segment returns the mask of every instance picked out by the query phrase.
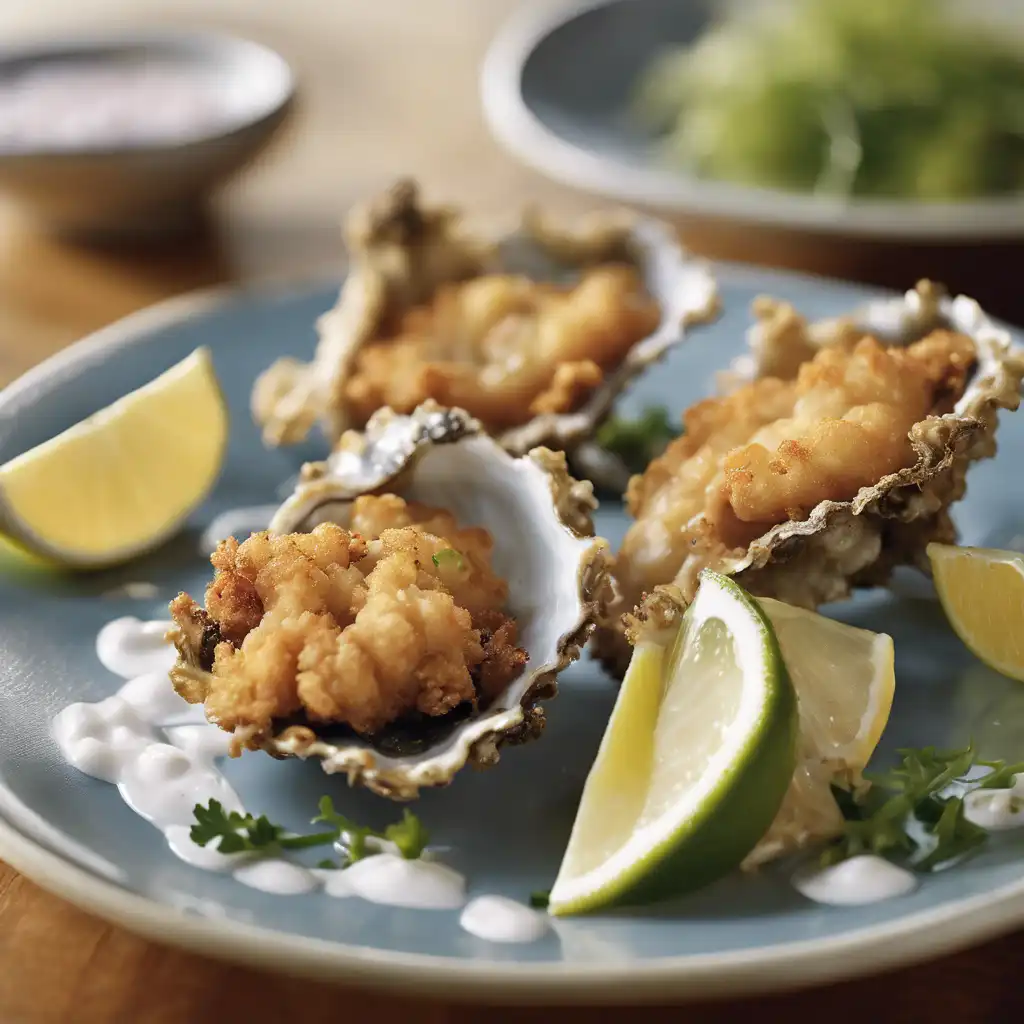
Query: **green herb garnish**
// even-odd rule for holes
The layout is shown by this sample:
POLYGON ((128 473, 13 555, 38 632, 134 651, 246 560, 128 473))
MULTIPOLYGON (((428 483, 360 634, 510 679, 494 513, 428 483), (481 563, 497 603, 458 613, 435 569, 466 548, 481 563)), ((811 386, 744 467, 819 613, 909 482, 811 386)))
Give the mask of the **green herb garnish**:
POLYGON ((279 850, 307 848, 332 843, 337 839, 337 832, 325 832, 301 836, 291 834, 279 826, 272 824, 264 814, 258 817, 226 811, 218 801, 210 800, 208 806, 197 804, 193 811, 196 821, 190 831, 190 837, 197 845, 205 846, 213 840, 219 838, 218 850, 225 854, 243 852, 273 852, 279 850))
POLYGON ((342 841, 347 851, 347 863, 350 864, 362 859, 374 852, 367 849, 367 838, 374 834, 372 829, 357 825, 349 819, 335 810, 331 796, 322 796, 319 802, 319 814, 312 820, 312 824, 329 823, 334 829, 334 841, 342 841))
POLYGON ((432 561, 435 566, 442 569, 449 568, 460 572, 464 567, 464 561, 461 553, 454 549, 444 549, 432 555, 432 561))
POLYGON ((550 891, 537 890, 531 893, 529 900, 530 906, 537 909, 545 909, 549 906, 550 898, 550 891))
POLYGON ((845 818, 844 834, 822 853, 822 864, 830 865, 859 854, 870 853, 904 860, 915 870, 930 871, 963 857, 983 844, 989 832, 965 818, 963 796, 974 789, 1011 788, 1016 775, 1024 772, 1024 763, 978 760, 971 745, 962 750, 941 752, 932 747, 899 750, 900 765, 871 779, 871 788, 859 799, 839 788, 832 788, 845 818), (972 767, 988 767, 991 771, 978 779, 965 778, 972 767))
POLYGON ((409 809, 404 809, 402 820, 389 826, 384 830, 383 837, 394 844, 405 859, 416 859, 421 856, 429 840, 429 835, 419 819, 409 809))
POLYGON ((609 417, 598 429, 595 440, 600 447, 618 456, 632 473, 641 473, 651 461, 662 453, 670 442, 681 434, 681 430, 671 422, 667 410, 662 406, 649 406, 635 420, 618 417, 609 417))
MULTIPOLYGON (((311 823, 330 825, 330 830, 297 836, 274 824, 264 815, 257 817, 226 811, 218 801, 212 800, 205 806, 197 803, 193 812, 195 821, 190 830, 190 839, 201 847, 218 840, 217 849, 223 853, 257 852, 266 854, 339 843, 346 849, 344 867, 379 852, 367 843, 370 837, 392 842, 404 859, 418 859, 423 853, 429 840, 429 834, 417 817, 409 809, 404 810, 402 819, 381 832, 356 824, 335 810, 332 799, 326 795, 319 801, 319 813, 311 823)), ((318 867, 335 869, 338 865, 332 860, 323 860, 318 867)))

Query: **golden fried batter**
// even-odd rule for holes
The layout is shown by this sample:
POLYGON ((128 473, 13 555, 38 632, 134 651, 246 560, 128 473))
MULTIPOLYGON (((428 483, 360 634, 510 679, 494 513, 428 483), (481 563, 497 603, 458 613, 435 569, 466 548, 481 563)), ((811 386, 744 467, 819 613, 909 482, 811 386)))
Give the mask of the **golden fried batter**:
POLYGON ((350 530, 324 523, 308 534, 254 534, 241 545, 233 538, 223 541, 211 560, 217 572, 206 593, 205 611, 183 593, 170 606, 184 663, 201 670, 174 674, 175 686, 189 702, 204 702, 208 718, 236 735, 236 747, 257 745, 272 732, 275 721, 301 712, 311 723, 345 723, 360 734, 369 735, 409 714, 442 715, 465 702, 490 701, 521 672, 527 656, 516 645, 516 624, 502 612, 508 586, 490 568, 492 538, 482 529, 460 529, 450 513, 385 495, 357 499, 350 530))
POLYGON ((572 411, 603 381, 605 372, 619 365, 631 347, 655 329, 661 317, 657 305, 646 293, 637 271, 625 265, 608 264, 587 270, 575 287, 561 287, 513 275, 493 274, 439 287, 431 303, 407 311, 390 334, 361 348, 344 386, 344 398, 355 423, 362 424, 382 405, 406 413, 428 398, 465 409, 493 430, 520 425, 534 414, 572 411))
POLYGON ((627 533, 617 564, 618 579, 628 604, 656 585, 674 581, 690 593, 700 569, 727 555, 742 552, 753 539, 785 520, 804 519, 821 500, 848 500, 886 475, 913 464, 915 456, 907 435, 913 425, 928 416, 950 411, 963 390, 977 354, 968 337, 949 331, 937 331, 907 348, 887 347, 870 336, 826 346, 799 367, 794 379, 763 377, 724 397, 699 402, 684 414, 685 433, 630 484, 626 502, 636 521, 627 533))

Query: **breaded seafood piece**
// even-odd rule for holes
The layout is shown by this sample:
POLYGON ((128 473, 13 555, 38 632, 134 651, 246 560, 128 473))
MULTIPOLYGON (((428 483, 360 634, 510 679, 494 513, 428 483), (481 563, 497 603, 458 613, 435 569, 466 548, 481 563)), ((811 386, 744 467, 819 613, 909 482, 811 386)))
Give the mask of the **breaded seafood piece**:
POLYGON ((439 288, 430 303, 402 314, 393 333, 361 347, 341 389, 353 423, 362 426, 379 407, 388 406, 399 412, 410 412, 427 398, 462 408, 480 420, 493 433, 523 424, 532 415, 569 412, 581 405, 637 342, 654 332, 661 315, 634 268, 621 264, 605 264, 585 270, 579 282, 565 287, 536 281, 521 275, 489 274, 439 288))
POLYGON ((204 609, 183 593, 170 605, 185 665, 171 673, 176 689, 187 701, 205 704, 206 717, 234 735, 233 752, 261 744, 280 721, 300 714, 308 722, 344 725, 367 737, 408 715, 442 716, 464 703, 485 702, 523 669, 527 655, 516 646, 516 623, 502 612, 508 589, 489 567, 491 539, 482 529, 459 530, 451 514, 424 506, 409 507, 394 495, 360 497, 356 517, 366 534, 325 522, 307 534, 254 534, 241 544, 232 537, 222 542, 210 560, 217 572, 207 588, 204 609))
POLYGON ((382 194, 354 208, 344 222, 347 274, 335 306, 317 321, 318 345, 311 363, 281 357, 258 378, 251 397, 252 413, 268 445, 294 444, 318 423, 332 445, 349 429, 362 429, 379 408, 406 414, 428 401, 466 410, 509 452, 519 456, 539 446, 570 452, 588 443, 629 383, 686 337, 691 327, 712 320, 718 311, 717 287, 707 266, 682 250, 670 226, 613 209, 563 224, 534 210, 524 212, 516 229, 499 234, 493 227, 470 229, 455 208, 424 203, 414 182, 402 179, 382 194))
MULTIPOLYGON (((627 505, 634 520, 616 558, 615 575, 621 593, 614 612, 628 613, 658 585, 674 584, 686 599, 692 598, 700 571, 707 566, 735 575, 749 591, 809 607, 846 597, 853 586, 885 584, 894 565, 926 566, 925 549, 929 541, 955 538, 948 506, 964 494, 967 464, 993 454, 997 410, 1017 408, 1024 363, 1006 331, 992 324, 970 299, 951 300, 926 281, 905 298, 876 306, 864 319, 848 318, 807 326, 790 307, 760 299, 751 358, 726 380, 736 389, 693 405, 683 416, 684 434, 628 486, 627 505), (907 343, 882 329, 897 323, 907 343)), ((613 661, 625 650, 612 634, 622 628, 614 618, 601 644, 613 661)))
POLYGON ((426 788, 445 786, 465 767, 494 767, 507 749, 543 736, 546 704, 557 695, 557 676, 578 657, 611 598, 608 543, 593 534, 594 487, 569 475, 566 454, 539 448, 515 458, 464 411, 425 403, 409 416, 381 409, 362 432, 350 431, 326 461, 305 465, 292 493, 273 515, 267 533, 221 545, 203 607, 185 594, 175 599, 170 637, 180 654, 170 676, 177 691, 233 733, 234 748, 255 747, 275 758, 302 758, 390 800, 411 800, 426 788))

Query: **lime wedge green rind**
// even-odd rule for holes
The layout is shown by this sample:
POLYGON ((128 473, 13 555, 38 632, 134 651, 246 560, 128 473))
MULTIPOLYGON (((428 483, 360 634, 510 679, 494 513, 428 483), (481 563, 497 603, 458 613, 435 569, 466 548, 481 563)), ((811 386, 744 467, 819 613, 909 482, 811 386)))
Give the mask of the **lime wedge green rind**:
POLYGON ((604 813, 601 798, 613 797, 609 813, 618 814, 613 801, 642 801, 643 776, 650 777, 653 737, 663 694, 652 691, 651 680, 672 676, 671 656, 656 664, 657 648, 637 647, 585 789, 562 869, 551 893, 550 911, 557 916, 662 900, 703 886, 735 869, 772 824, 795 769, 798 729, 796 697, 768 617, 731 579, 706 570, 697 597, 685 615, 699 617, 708 611, 721 610, 730 620, 748 623, 742 635, 734 638, 746 671, 760 673, 760 707, 730 762, 714 780, 714 787, 690 807, 684 799, 678 816, 671 809, 657 825, 655 840, 645 847, 634 833, 607 862, 619 861, 619 866, 603 872, 607 877, 598 881, 565 877, 575 844, 586 841, 586 825, 581 823, 588 814, 604 813))

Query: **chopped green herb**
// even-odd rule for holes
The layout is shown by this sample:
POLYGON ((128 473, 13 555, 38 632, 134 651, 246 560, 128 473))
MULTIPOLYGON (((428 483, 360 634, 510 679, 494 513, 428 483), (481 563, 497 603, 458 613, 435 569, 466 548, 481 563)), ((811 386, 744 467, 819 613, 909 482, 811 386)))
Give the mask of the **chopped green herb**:
POLYGON ((194 809, 195 823, 190 830, 190 837, 197 845, 205 846, 215 839, 219 840, 217 848, 221 853, 229 853, 296 849, 332 843, 338 836, 333 832, 298 836, 290 834, 279 826, 273 824, 264 816, 242 815, 235 811, 227 812, 218 801, 212 799, 206 807, 197 804, 194 809))
POLYGON ((598 429, 595 440, 599 446, 618 456, 632 473, 641 473, 652 459, 660 455, 671 441, 680 435, 681 429, 671 422, 667 410, 662 406, 649 406, 635 419, 626 419, 619 417, 610 417, 598 429))
POLYGON ((367 849, 366 838, 374 833, 370 828, 357 825, 340 813, 336 812, 331 797, 323 796, 319 802, 319 814, 312 820, 312 824, 327 823, 335 828, 334 838, 345 846, 349 865, 370 855, 371 851, 367 849))
POLYGON ((464 561, 462 555, 456 549, 444 549, 432 555, 432 561, 435 567, 453 569, 460 572, 464 567, 464 561))
POLYGON ((1024 772, 1024 763, 1011 764, 977 759, 972 745, 959 751, 939 752, 934 747, 898 750, 901 760, 899 766, 869 780, 872 786, 860 800, 842 789, 832 788, 845 818, 844 834, 822 853, 822 862, 829 865, 859 854, 870 853, 906 860, 909 867, 928 872, 962 857, 981 846, 988 837, 987 831, 964 817, 963 794, 974 789, 1010 788, 1016 775, 1024 772), (967 779, 971 767, 991 768, 987 775, 976 779, 967 779))
POLYGON ((538 909, 546 909, 549 905, 550 899, 550 895, 549 891, 534 891, 530 896, 529 902, 531 907, 538 909))
POLYGON ((317 868, 325 870, 334 870, 338 869, 338 864, 333 860, 329 858, 321 860, 316 864, 317 868))
POLYGON ((988 767, 992 770, 977 782, 977 788, 986 789, 1001 789, 1010 788, 1014 785, 1015 775, 1024 774, 1024 762, 1007 765, 1000 761, 977 761, 978 766, 988 767))
MULTIPOLYGON (((345 850, 344 867, 379 852, 367 843, 371 837, 392 842, 406 860, 421 857, 430 836, 417 817, 406 808, 401 820, 389 826, 382 832, 358 825, 335 810, 332 799, 325 795, 319 802, 319 814, 311 820, 313 824, 328 824, 331 830, 297 836, 270 822, 266 816, 255 817, 225 810, 218 801, 212 800, 205 806, 197 804, 193 811, 195 821, 190 830, 190 837, 197 845, 205 846, 217 839, 217 848, 221 853, 257 852, 270 854, 284 851, 339 843, 345 850)), ((335 861, 326 858, 317 865, 323 868, 338 868, 335 861)))
POLYGON ((989 835, 986 830, 965 818, 962 797, 952 797, 945 801, 929 800, 917 814, 926 821, 929 813, 938 812, 938 817, 929 823, 928 831, 935 841, 931 851, 913 862, 913 867, 920 871, 930 871, 941 865, 963 857, 983 844, 989 835))
POLYGON ((386 827, 382 837, 393 843, 397 847, 403 858, 413 860, 421 856, 429 841, 429 834, 420 821, 410 810, 404 809, 402 821, 386 827))

